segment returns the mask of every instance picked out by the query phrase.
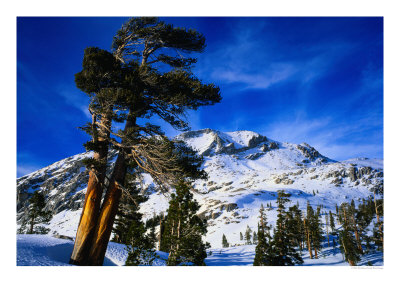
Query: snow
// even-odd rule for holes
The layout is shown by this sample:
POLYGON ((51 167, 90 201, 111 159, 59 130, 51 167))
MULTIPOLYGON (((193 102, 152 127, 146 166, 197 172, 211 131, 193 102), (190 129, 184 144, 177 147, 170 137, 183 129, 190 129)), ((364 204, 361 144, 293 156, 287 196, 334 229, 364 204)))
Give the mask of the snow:
MULTIPOLYGON (((66 239, 61 239, 49 236, 50 235, 17 235, 17 266, 73 266, 68 263, 73 249, 73 241, 66 239)), ((128 254, 124 245, 116 243, 110 242, 108 246, 103 266, 124 266, 128 254)), ((165 264, 168 254, 158 251, 157 254, 161 258, 156 259, 154 263, 155 266, 161 266, 165 264)))
MULTIPOLYGON (((73 241, 69 240, 56 238, 46 235, 17 235, 17 266, 71 266, 68 262, 73 249, 73 241)), ((207 266, 252 266, 255 254, 255 245, 242 245, 233 247, 208 249, 208 256, 205 261, 207 266)), ((307 251, 303 251, 304 266, 348 266, 348 263, 343 260, 342 254, 338 250, 331 247, 324 247, 318 259, 310 259, 308 255, 307 251)), ((103 266, 124 266, 127 256, 127 252, 124 245, 116 243, 110 242, 108 246, 103 266)), ((361 266, 370 264, 376 266, 383 266, 383 257, 381 252, 374 252, 363 256, 358 265, 361 266)), ((165 266, 168 254, 163 252, 157 251, 157 255, 161 258, 156 259, 153 266, 165 266)))
MULTIPOLYGON (((292 205, 298 202, 301 210, 305 210, 308 201, 314 207, 321 204, 324 206, 323 211, 335 211, 335 206, 354 199, 358 205, 358 200, 372 196, 371 187, 384 181, 376 171, 383 171, 383 160, 378 159, 356 158, 340 162, 329 161, 322 163, 317 161, 305 162, 305 157, 295 144, 276 142, 280 148, 262 152, 260 144, 268 144, 271 140, 262 143, 251 148, 247 148, 249 141, 261 135, 250 131, 222 132, 206 129, 181 134, 175 139, 181 139, 201 153, 207 150, 209 154, 204 157, 205 161, 203 166, 209 177, 208 181, 198 180, 194 186, 194 197, 201 206, 199 213, 212 217, 208 221, 208 232, 205 239, 215 250, 220 246, 223 233, 231 244, 240 244, 239 233, 245 231, 248 225, 253 231, 257 231, 258 216, 261 203, 266 208, 269 203, 275 208, 266 212, 269 224, 274 225, 276 221, 276 207, 275 203, 278 190, 284 190, 292 194, 290 198, 292 205), (374 169, 374 175, 365 175, 356 182, 352 182, 348 176, 340 175, 341 184, 333 184, 334 173, 345 174, 354 165, 358 168, 370 166, 374 169), (215 154, 218 150, 217 140, 222 142, 224 147, 232 143, 236 149, 243 149, 233 154, 221 153, 215 154), (226 205, 236 205, 236 207, 227 212, 226 205), (260 154, 256 159, 245 158, 255 154, 260 154)), ((149 175, 143 174, 142 189, 149 191, 149 200, 141 205, 140 210, 145 220, 168 209, 168 196, 158 191, 149 175)), ((55 215, 48 226, 51 230, 49 235, 60 234, 74 238, 81 214, 81 209, 77 210, 64 210, 55 215)), ((72 168, 74 163, 92 154, 84 153, 68 158, 18 179, 18 186, 22 185, 29 179, 39 179, 44 173, 46 175, 42 184, 66 170, 72 168)), ((65 190, 71 180, 67 178, 59 183, 47 196, 50 203, 55 196, 67 201, 59 191, 65 190)), ((75 201, 82 201, 86 183, 81 183, 74 192, 83 195, 75 201)), ((76 179, 77 174, 69 174, 76 179)), ((82 166, 79 171, 85 171, 82 166)))

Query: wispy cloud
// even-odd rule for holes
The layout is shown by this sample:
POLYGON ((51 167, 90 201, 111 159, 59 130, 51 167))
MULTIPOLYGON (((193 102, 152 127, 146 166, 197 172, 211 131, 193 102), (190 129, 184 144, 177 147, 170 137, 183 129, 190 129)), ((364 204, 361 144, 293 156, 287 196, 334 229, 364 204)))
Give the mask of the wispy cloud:
POLYGON ((261 73, 257 73, 253 72, 248 73, 244 71, 230 69, 226 69, 218 68, 212 73, 212 77, 217 78, 229 84, 243 84, 244 88, 255 89, 265 89, 271 86, 271 85, 287 79, 296 73, 297 69, 293 65, 280 63, 276 63, 269 66, 267 70, 265 70, 261 73))
POLYGON ((81 92, 76 88, 72 86, 68 86, 64 85, 63 86, 59 86, 57 89, 58 94, 63 97, 66 104, 71 106, 79 110, 89 119, 91 119, 91 115, 88 109, 88 97, 81 92))
POLYGON ((272 123, 261 132, 271 138, 280 141, 295 143, 299 143, 306 142, 310 144, 324 155, 336 160, 342 160, 357 157, 362 157, 381 158, 383 155, 383 133, 380 129, 379 124, 375 117, 357 119, 350 123, 340 122, 332 118, 309 118, 301 113, 292 120, 290 120, 272 123), (370 133, 374 127, 377 127, 375 137, 370 133), (368 135, 370 139, 364 138, 368 135))
POLYGON ((37 165, 33 164, 24 164, 22 165, 18 164, 17 167, 17 178, 18 178, 31 173, 35 171, 36 171, 42 167, 42 166, 37 165))
POLYGON ((269 89, 272 85, 289 80, 295 80, 302 84, 309 84, 334 68, 337 61, 341 59, 343 55, 348 55, 357 45, 347 41, 315 44, 306 46, 294 44, 286 48, 280 48, 279 43, 272 39, 262 36, 269 33, 265 31, 265 24, 261 21, 258 26, 241 28, 237 26, 232 29, 231 38, 219 47, 215 47, 204 59, 200 58, 199 63, 196 69, 200 76, 209 76, 211 80, 238 90, 251 89, 269 89))

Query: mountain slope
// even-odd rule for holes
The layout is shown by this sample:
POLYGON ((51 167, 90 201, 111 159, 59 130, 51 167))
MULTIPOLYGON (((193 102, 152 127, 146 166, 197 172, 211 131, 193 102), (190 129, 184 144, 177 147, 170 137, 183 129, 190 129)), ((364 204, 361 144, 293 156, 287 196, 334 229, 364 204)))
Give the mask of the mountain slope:
MULTIPOLYGON (((221 132, 209 129, 181 133, 175 139, 184 141, 205 157, 204 168, 210 176, 208 181, 196 181, 194 185, 194 197, 201 206, 199 214, 208 220, 208 233, 206 238, 214 248, 220 247, 223 232, 231 244, 240 244, 239 233, 244 231, 248 225, 253 231, 257 231, 259 205, 271 203, 274 208, 278 190, 284 190, 292 194, 291 199, 293 203, 298 202, 301 209, 305 209, 308 201, 314 206, 322 204, 325 210, 335 210, 335 205, 352 199, 356 200, 383 193, 383 161, 375 159, 355 159, 337 162, 322 155, 316 149, 305 143, 299 145, 274 141, 252 131, 221 132)), ((51 232, 74 237, 80 215, 87 183, 88 174, 83 165, 82 160, 91 154, 85 153, 70 157, 18 179, 17 184, 18 196, 17 203, 18 219, 23 218, 29 194, 36 190, 44 191, 47 203, 46 208, 55 214, 50 224, 51 232)), ((140 211, 144 214, 144 218, 150 218, 156 213, 165 212, 168 207, 168 199, 156 188, 149 175, 143 175, 142 192, 149 194, 149 201, 141 205, 140 211)), ((270 210, 267 215, 269 222, 274 223, 276 219, 276 210, 270 210)))

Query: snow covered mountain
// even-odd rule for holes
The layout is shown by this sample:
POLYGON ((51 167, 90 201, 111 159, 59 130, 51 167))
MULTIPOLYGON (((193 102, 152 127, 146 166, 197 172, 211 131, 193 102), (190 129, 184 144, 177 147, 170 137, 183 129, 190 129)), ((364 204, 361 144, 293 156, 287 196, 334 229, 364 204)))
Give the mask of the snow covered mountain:
MULTIPOLYGON (((383 194, 383 161, 378 159, 359 158, 338 162, 325 157, 308 144, 292 144, 275 141, 252 131, 221 132, 209 129, 181 133, 176 139, 184 141, 205 157, 204 168, 209 175, 208 181, 196 181, 194 185, 194 197, 201 206, 199 214, 208 220, 208 233, 206 238, 214 248, 221 247, 222 234, 225 234, 230 244, 240 244, 239 233, 245 231, 248 226, 256 232, 260 205, 270 203, 274 208, 278 189, 293 194, 290 198, 294 204, 298 202, 301 209, 305 209, 308 200, 312 206, 323 205, 325 210, 334 210, 336 204, 369 197, 375 194, 383 194)), ((47 203, 46 209, 51 210, 54 216, 49 226, 51 230, 49 234, 58 234, 74 237, 81 212, 88 178, 88 172, 81 161, 92 154, 82 153, 65 159, 32 173, 17 179, 17 220, 23 217, 29 194, 36 190, 40 190, 45 194, 47 203)), ((149 176, 145 175, 141 190, 150 196, 149 200, 140 207, 145 219, 168 209, 168 200, 156 187, 149 176)), ((276 209, 268 211, 267 217, 270 224, 276 221, 276 209)))

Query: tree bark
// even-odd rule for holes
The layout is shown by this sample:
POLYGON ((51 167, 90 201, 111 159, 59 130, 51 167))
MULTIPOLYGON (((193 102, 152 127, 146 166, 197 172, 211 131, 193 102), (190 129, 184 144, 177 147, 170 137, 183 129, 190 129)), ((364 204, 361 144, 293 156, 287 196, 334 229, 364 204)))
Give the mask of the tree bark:
POLYGON ((360 239, 360 236, 358 231, 356 221, 355 223, 354 215, 352 215, 352 220, 354 228, 355 237, 356 237, 357 246, 361 254, 363 254, 363 251, 360 239))
MULTIPOLYGON (((94 153, 93 157, 96 161, 105 163, 102 166, 96 169, 92 168, 89 173, 89 179, 83 208, 75 239, 73 252, 72 252, 69 264, 80 265, 87 265, 89 257, 88 256, 98 218, 105 177, 106 175, 106 166, 105 162, 108 154, 108 146, 105 142, 109 139, 109 133, 99 129, 99 136, 97 133, 94 137, 94 142, 101 142, 99 151, 94 153)), ((109 128, 111 124, 111 119, 103 118, 102 123, 109 128)))
POLYGON ((304 217, 304 225, 307 237, 307 245, 309 252, 311 260, 312 258, 313 260, 313 257, 311 245, 309 232, 308 228, 306 224, 306 220, 304 217))
POLYGON ((158 244, 158 250, 161 251, 162 234, 162 218, 160 215, 160 220, 159 224, 160 224, 158 244))
MULTIPOLYGON (((124 150, 120 150, 114 168, 104 199, 98 219, 97 225, 94 232, 93 241, 89 253, 89 265, 93 265, 97 266, 103 264, 104 259, 111 233, 120 200, 122 193, 122 189, 118 186, 123 184, 125 179, 127 166, 126 163, 126 154, 124 150)), ((135 125, 134 121, 129 118, 126 124, 124 132, 126 132, 135 125)), ((124 144, 123 140, 121 144, 124 144)))
POLYGON ((31 221, 30 227, 29 234, 33 234, 34 220, 34 216, 33 218, 32 216, 31 221))
POLYGON ((329 235, 328 220, 328 216, 326 213, 326 219, 325 217, 326 223, 326 232, 328 244, 328 247, 330 247, 329 235))
POLYGON ((384 250, 383 235, 382 226, 380 222, 380 217, 378 211, 378 205, 377 207, 375 192, 374 194, 374 200, 376 215, 377 220, 377 224, 379 224, 379 230, 381 234, 382 250, 384 250))

